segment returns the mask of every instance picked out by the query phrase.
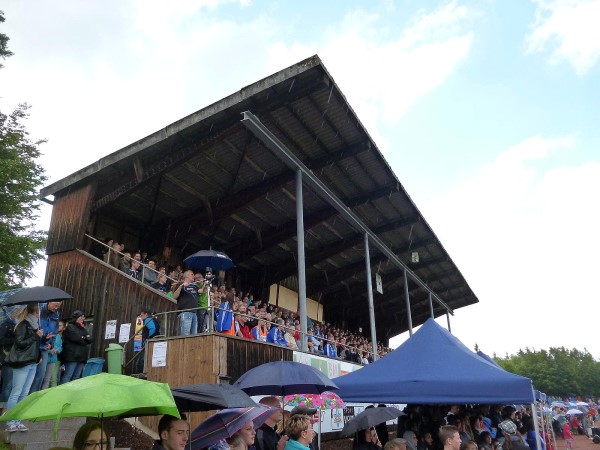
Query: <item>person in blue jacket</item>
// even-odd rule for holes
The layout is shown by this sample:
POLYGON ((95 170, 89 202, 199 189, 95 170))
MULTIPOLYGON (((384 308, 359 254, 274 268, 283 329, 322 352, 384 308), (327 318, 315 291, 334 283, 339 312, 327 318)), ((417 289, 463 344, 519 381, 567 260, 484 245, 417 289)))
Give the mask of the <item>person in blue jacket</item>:
POLYGON ((287 346, 287 342, 284 335, 285 331, 284 330, 285 321, 280 318, 276 320, 276 326, 271 327, 267 335, 266 342, 286 347, 287 346))
POLYGON ((62 305, 62 301, 54 301, 40 305, 40 310, 39 323, 43 334, 42 337, 40 347, 42 358, 41 362, 37 367, 35 377, 31 386, 29 393, 37 392, 41 389, 45 377, 49 353, 53 347, 58 328, 58 323, 61 318, 61 314, 60 309, 62 305))

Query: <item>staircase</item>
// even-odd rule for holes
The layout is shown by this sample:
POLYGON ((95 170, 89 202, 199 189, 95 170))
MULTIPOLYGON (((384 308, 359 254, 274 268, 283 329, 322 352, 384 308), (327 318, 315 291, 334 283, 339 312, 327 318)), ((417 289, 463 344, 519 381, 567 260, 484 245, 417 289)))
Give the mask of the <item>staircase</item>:
MULTIPOLYGON (((53 447, 62 447, 71 448, 77 431, 85 422, 86 418, 66 418, 60 420, 57 437, 58 439, 54 441, 54 432, 55 420, 43 421, 36 422, 22 421, 30 430, 26 432, 6 432, 2 429, 1 433, 6 448, 13 450, 47 450, 53 447)), ((0 427, 5 426, 2 423, 0 427)))

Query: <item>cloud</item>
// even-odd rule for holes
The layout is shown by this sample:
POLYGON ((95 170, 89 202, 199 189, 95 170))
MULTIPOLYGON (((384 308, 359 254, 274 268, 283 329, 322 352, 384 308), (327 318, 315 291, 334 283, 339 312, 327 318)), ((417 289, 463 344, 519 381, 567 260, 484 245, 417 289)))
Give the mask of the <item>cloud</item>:
POLYGON ((472 349, 476 341, 485 353, 491 354, 500 349, 501 356, 525 347, 547 348, 551 346, 587 347, 596 357, 600 357, 600 344, 557 332, 576 323, 577 329, 595 329, 593 315, 587 314, 595 294, 589 290, 589 281, 597 278, 600 241, 595 237, 600 226, 600 212, 594 206, 594 194, 600 191, 600 162, 591 160, 577 164, 564 164, 565 156, 580 155, 583 145, 576 135, 553 138, 533 136, 508 148, 487 165, 481 167, 448 192, 432 200, 420 202, 421 210, 480 300, 479 304, 457 310, 451 326, 461 340, 472 349), (490 325, 503 324, 501 329, 490 332, 490 325))
POLYGON ((358 10, 346 14, 341 23, 329 29, 320 41, 315 41, 312 45, 280 42, 274 44, 269 51, 270 66, 275 70, 313 54, 318 53, 355 110, 382 150, 387 150, 391 147, 378 128, 382 124, 394 125, 423 97, 441 85, 468 55, 474 38, 473 32, 468 30, 468 24, 477 14, 455 2, 449 2, 432 11, 421 10, 410 21, 407 27, 395 28, 385 24, 385 16, 358 10))
POLYGON ((535 17, 525 43, 527 53, 550 52, 550 63, 555 64, 565 61, 573 67, 578 75, 584 75, 596 65, 600 56, 600 28, 597 23, 600 16, 600 0, 533 0, 536 5, 535 17))

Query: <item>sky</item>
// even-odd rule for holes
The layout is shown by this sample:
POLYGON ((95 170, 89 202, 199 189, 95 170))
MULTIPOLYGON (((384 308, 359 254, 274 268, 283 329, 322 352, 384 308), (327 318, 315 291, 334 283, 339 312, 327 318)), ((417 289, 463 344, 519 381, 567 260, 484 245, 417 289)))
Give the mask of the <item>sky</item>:
MULTIPOLYGON (((254 82, 314 54, 318 54, 408 192, 480 300, 479 304, 456 310, 450 320, 452 331, 466 346, 503 357, 520 349, 579 348, 600 359, 599 277, 600 109, 600 0, 474 0, 470 1, 386 0, 277 1, 227 0, 108 0, 101 2, 4 0, 5 21, 0 30, 10 37, 9 48, 14 54, 0 70, 0 109, 5 113, 23 101, 31 105, 27 127, 33 139, 44 139, 42 162, 52 183, 139 139, 254 82)), ((45 264, 39 264, 29 285, 43 284, 45 264)), ((38 227, 48 229, 50 207, 45 206, 38 227)), ((407 338, 406 333, 391 342, 396 346, 407 338)))

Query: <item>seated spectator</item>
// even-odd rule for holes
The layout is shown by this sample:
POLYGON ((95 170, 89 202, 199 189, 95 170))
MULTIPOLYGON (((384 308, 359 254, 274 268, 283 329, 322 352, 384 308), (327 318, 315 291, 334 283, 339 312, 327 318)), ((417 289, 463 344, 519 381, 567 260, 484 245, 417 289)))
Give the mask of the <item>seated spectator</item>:
POLYGON ((325 345, 324 346, 324 355, 331 358, 337 358, 337 351, 334 345, 333 341, 333 337, 331 337, 331 338, 327 340, 325 345))
POLYGON ((267 335, 268 331, 266 325, 265 320, 261 318, 259 318, 256 326, 252 328, 251 332, 253 339, 258 341, 267 342, 267 335))
POLYGON ((424 433, 423 433, 419 440, 418 447, 417 445, 417 450, 432 450, 433 444, 433 438, 431 434, 432 433, 426 432, 424 433))
POLYGON ((247 339, 253 339, 251 331, 247 325, 248 318, 245 316, 246 308, 243 303, 240 308, 239 313, 235 315, 235 335, 247 339))
POLYGON ((267 335, 266 342, 282 346, 287 347, 287 341, 285 340, 284 329, 284 321, 281 319, 277 319, 276 326, 273 326, 267 335))
POLYGON ((160 274, 157 281, 152 284, 151 287, 165 294, 169 291, 169 288, 167 284, 167 279, 166 275, 162 274, 160 274))
POLYGON ((131 261, 131 264, 130 268, 127 273, 130 276, 138 280, 140 280, 141 276, 140 267, 140 262, 135 259, 131 261))
MULTIPOLYGON (((298 350, 299 348, 293 335, 293 330, 291 324, 286 324, 285 327, 285 332, 284 337, 286 341, 287 345, 287 347, 293 350, 298 350)), ((279 319, 282 320, 284 319, 279 319)))
POLYGON ((400 438, 396 438, 387 442, 384 446, 384 450, 407 450, 407 444, 405 439, 400 438))
POLYGON ((235 335, 235 330, 233 314, 235 299, 235 288, 231 288, 224 301, 221 302, 220 307, 217 313, 217 317, 215 327, 216 331, 228 335, 235 335))

